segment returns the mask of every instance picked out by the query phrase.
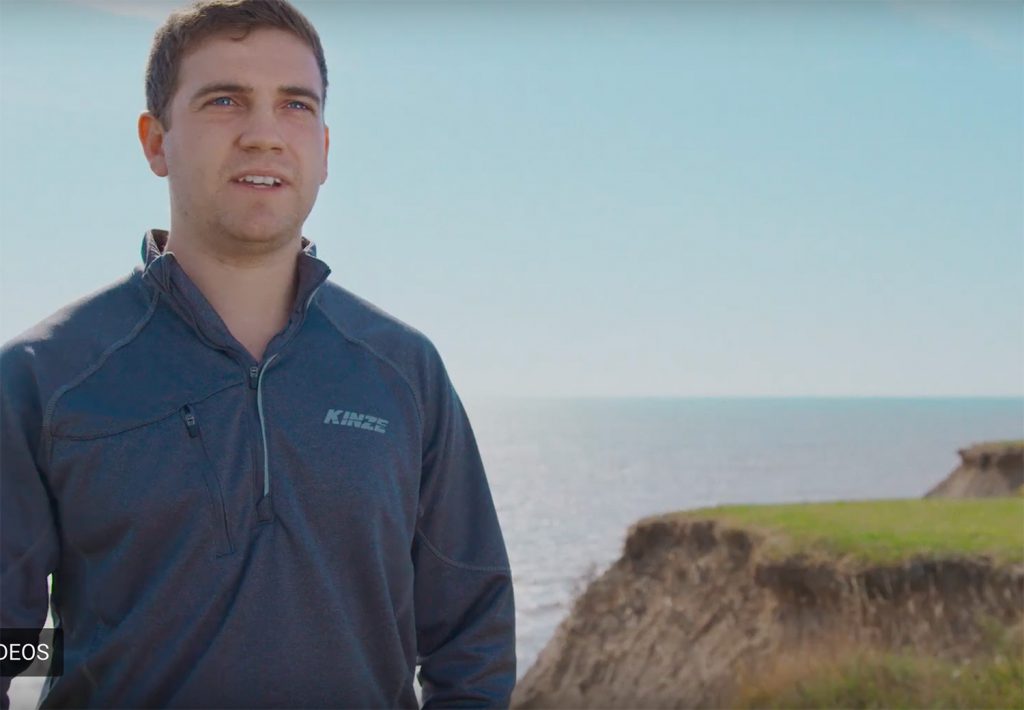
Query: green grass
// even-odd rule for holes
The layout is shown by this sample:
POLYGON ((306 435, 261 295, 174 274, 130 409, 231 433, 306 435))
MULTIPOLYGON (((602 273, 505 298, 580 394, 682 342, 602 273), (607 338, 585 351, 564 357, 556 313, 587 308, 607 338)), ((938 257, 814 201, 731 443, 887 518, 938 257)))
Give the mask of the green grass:
POLYGON ((989 654, 960 663, 928 656, 855 648, 843 651, 826 660, 820 660, 821 654, 797 658, 782 658, 769 669, 742 684, 733 706, 739 708, 1024 708, 1024 664, 1021 629, 1017 628, 995 627, 989 654))
POLYGON ((935 556, 987 555, 995 562, 1024 562, 1024 500, 1020 497, 973 499, 900 499, 771 505, 734 505, 699 509, 670 514, 670 518, 713 519, 739 527, 751 528, 766 533, 768 555, 818 551, 830 556, 845 556, 856 561, 872 563, 898 562, 914 555, 935 556))
MULTIPOLYGON (((879 649, 862 646, 856 639, 841 635, 778 654, 753 672, 738 679, 738 694, 730 706, 740 708, 1017 708, 1024 710, 1024 628, 1019 621, 1009 627, 993 620, 986 628, 985 649, 964 663, 937 657, 926 651, 879 649)), ((995 562, 1024 563, 1024 497, 949 499, 895 499, 772 505, 731 505, 673 513, 660 519, 711 519, 729 526, 761 532, 765 536, 764 553, 779 557, 800 553, 870 564, 898 563, 914 556, 934 557, 987 556, 995 562)))

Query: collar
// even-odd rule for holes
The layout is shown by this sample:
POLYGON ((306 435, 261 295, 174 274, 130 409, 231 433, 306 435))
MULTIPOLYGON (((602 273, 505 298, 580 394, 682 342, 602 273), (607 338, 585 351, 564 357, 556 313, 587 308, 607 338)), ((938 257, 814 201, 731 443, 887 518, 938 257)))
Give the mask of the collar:
MULTIPOLYGON (((169 231, 161 229, 151 229, 145 233, 142 242, 143 280, 149 282, 166 296, 176 311, 203 337, 215 347, 239 351, 246 357, 252 358, 231 334, 222 320, 199 289, 180 266, 172 251, 166 251, 169 231)), ((273 354, 272 347, 287 339, 301 324, 319 288, 331 272, 330 267, 316 256, 316 245, 310 240, 303 236, 297 261, 298 285, 288 324, 269 344, 264 358, 273 354)))
MULTIPOLYGON (((153 228, 147 231, 142 238, 141 255, 144 267, 148 270, 152 263, 168 254, 173 256, 173 252, 164 252, 169 234, 167 230, 153 228)), ((316 244, 303 235, 301 243, 300 261, 302 256, 307 256, 316 259, 316 244)), ((318 259, 317 260, 326 267, 325 263, 318 259)))

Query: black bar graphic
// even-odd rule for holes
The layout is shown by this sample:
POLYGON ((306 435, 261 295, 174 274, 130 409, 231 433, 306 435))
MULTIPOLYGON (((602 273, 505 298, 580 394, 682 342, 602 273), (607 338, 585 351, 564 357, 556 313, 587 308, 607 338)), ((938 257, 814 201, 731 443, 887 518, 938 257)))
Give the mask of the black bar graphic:
POLYGON ((41 630, 12 628, 1 628, 0 633, 0 673, 3 677, 26 676, 59 676, 63 674, 63 629, 45 628, 41 630))

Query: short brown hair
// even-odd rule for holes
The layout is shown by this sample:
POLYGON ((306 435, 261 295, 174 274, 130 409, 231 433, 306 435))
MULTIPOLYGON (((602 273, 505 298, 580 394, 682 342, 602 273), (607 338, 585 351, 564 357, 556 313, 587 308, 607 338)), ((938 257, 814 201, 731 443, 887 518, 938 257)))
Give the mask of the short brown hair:
POLYGON ((286 0, 200 0, 189 7, 173 12, 155 34, 146 70, 146 98, 148 111, 157 118, 164 127, 169 129, 168 107, 176 89, 181 62, 184 55, 203 40, 218 34, 239 32, 233 39, 242 40, 254 29, 273 28, 289 31, 305 42, 314 53, 322 79, 322 98, 325 103, 328 82, 326 62, 318 33, 306 17, 286 0))

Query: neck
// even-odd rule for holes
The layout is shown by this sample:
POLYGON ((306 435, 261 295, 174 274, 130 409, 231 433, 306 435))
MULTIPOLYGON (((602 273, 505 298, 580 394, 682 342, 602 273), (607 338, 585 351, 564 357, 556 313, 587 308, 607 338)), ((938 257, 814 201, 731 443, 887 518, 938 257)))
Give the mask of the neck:
POLYGON ((201 241, 176 232, 168 235, 166 250, 173 251, 176 259, 190 279, 195 283, 233 335, 259 363, 269 341, 286 326, 295 297, 297 285, 297 261, 301 245, 300 237, 274 251, 256 255, 224 255, 211 250, 201 241))

